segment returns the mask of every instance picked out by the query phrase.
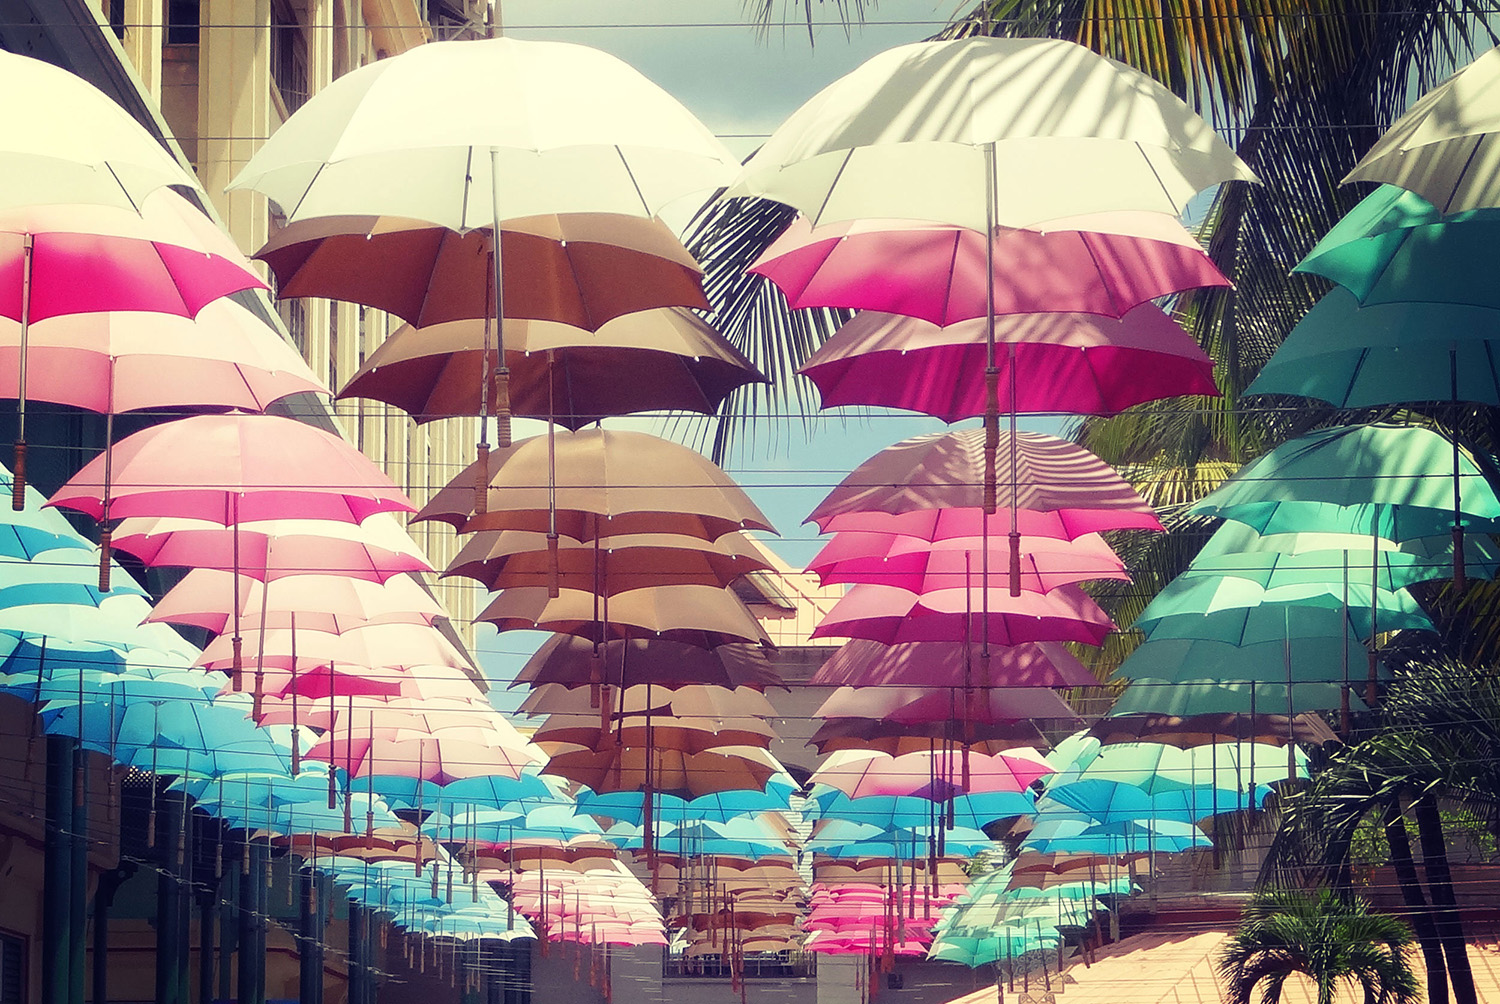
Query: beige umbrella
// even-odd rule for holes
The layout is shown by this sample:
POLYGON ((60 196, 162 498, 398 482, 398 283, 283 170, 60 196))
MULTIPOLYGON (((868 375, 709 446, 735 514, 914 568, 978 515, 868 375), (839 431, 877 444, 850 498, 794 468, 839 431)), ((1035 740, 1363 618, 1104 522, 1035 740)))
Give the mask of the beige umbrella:
POLYGON ((710 648, 736 642, 757 642, 768 645, 771 641, 743 601, 724 589, 695 585, 645 587, 605 600, 602 605, 595 594, 569 589, 550 599, 545 588, 521 587, 504 590, 475 620, 494 624, 501 631, 534 629, 582 636, 601 644, 614 639, 659 638, 710 648))
POLYGON ((1452 77, 1420 98, 1382 135, 1345 178, 1343 182, 1386 182, 1419 194, 1445 215, 1471 209, 1500 206, 1500 103, 1495 100, 1500 74, 1500 51, 1489 50, 1452 77))
POLYGON ((670 585, 698 585, 724 587, 747 572, 771 568, 763 553, 742 534, 730 533, 713 542, 686 535, 658 534, 621 535, 585 543, 561 535, 557 542, 557 569, 554 573, 548 538, 544 533, 520 530, 487 530, 474 533, 450 564, 443 575, 473 578, 492 590, 526 586, 544 587, 555 581, 561 587, 612 596, 643 587, 670 585))
MULTIPOLYGON (((728 688, 715 686, 688 685, 672 689, 649 685, 636 685, 617 690, 613 713, 635 717, 646 713, 702 717, 723 716, 752 716, 771 719, 778 712, 759 690, 749 687, 728 688)), ((530 714, 582 714, 598 710, 587 687, 568 688, 557 684, 544 684, 535 688, 518 710, 530 714)))
POLYGON ((493 454, 486 511, 475 514, 474 469, 472 465, 440 491, 419 513, 415 520, 442 520, 461 530, 522 529, 585 541, 622 534, 653 533, 684 534, 714 540, 737 529, 773 529, 768 519, 725 473, 704 456, 684 446, 641 433, 599 429, 528 438, 493 454), (555 456, 555 484, 549 476, 549 458, 555 456))
MULTIPOLYGON (((722 791, 743 790, 763 790, 769 779, 782 771, 771 753, 756 747, 722 747, 710 751, 691 753, 667 749, 651 749, 651 785, 653 790, 687 799, 722 791)), ((616 746, 601 752, 581 747, 561 750, 553 754, 543 773, 576 781, 600 793, 644 790, 647 782, 646 770, 647 750, 643 747, 616 746)))
POLYGON ((763 719, 749 716, 728 716, 710 717, 671 715, 655 722, 650 715, 617 716, 602 728, 599 714, 551 714, 532 735, 533 741, 545 751, 564 753, 576 747, 603 753, 617 746, 644 747, 653 760, 653 783, 660 768, 655 762, 672 755, 693 754, 726 748, 768 748, 776 734, 763 719))

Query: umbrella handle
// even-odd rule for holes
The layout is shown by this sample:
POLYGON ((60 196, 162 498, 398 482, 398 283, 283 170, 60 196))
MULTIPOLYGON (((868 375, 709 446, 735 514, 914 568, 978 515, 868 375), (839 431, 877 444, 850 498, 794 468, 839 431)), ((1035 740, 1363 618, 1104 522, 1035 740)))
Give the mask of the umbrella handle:
POLYGON ((547 534, 548 567, 547 580, 548 598, 556 598, 560 597, 560 570, 559 537, 555 532, 547 534))
POLYGON ((100 524, 100 560, 99 565, 98 588, 101 593, 108 593, 111 588, 111 547, 112 531, 108 524, 100 524))
MULTIPOLYGON (((985 443, 984 448, 984 462, 985 466, 982 503, 985 515, 993 515, 997 510, 997 483, 996 466, 999 442, 999 417, 996 410, 987 408, 984 420, 985 443)), ((998 382, 998 374, 993 374, 993 380, 998 382)), ((987 374, 987 381, 992 377, 987 374)))
POLYGON ((12 507, 14 511, 21 511, 25 508, 26 482, 26 463, 27 443, 22 439, 17 439, 14 445, 14 451, 12 497, 12 507))
POLYGON ((1010 548, 1009 553, 1009 595, 1013 597, 1021 596, 1021 534, 1012 531, 1009 535, 1010 548))
POLYGON ((488 442, 479 442, 477 446, 476 474, 474 486, 474 512, 477 516, 487 512, 487 499, 489 480, 489 460, 490 448, 488 442))
POLYGON ((512 418, 509 381, 509 368, 503 365, 496 370, 495 399, 495 416, 497 427, 496 444, 498 449, 508 449, 512 444, 511 416, 512 418))

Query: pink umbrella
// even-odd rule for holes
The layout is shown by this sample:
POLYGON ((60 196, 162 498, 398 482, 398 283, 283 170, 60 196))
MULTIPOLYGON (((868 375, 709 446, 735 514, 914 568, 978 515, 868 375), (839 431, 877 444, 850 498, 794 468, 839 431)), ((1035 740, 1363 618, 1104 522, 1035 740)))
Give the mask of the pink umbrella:
MULTIPOLYGON (((842 513, 823 518, 821 529, 826 533, 864 532, 905 536, 934 542, 960 538, 999 538, 1007 535, 1013 514, 1007 508, 986 516, 980 507, 945 507, 892 513, 879 511, 842 513)), ((1048 537, 1072 540, 1089 533, 1120 529, 1137 529, 1159 531, 1163 528, 1154 512, 1148 509, 1064 509, 1048 511, 1021 509, 1014 513, 1019 533, 1024 537, 1048 537)))
POLYGON ((267 667, 262 701, 268 706, 277 701, 289 703, 293 697, 325 701, 332 695, 383 697, 399 697, 413 700, 440 699, 467 699, 479 693, 474 680, 461 670, 443 666, 370 667, 329 663, 311 667, 301 666, 296 671, 267 667))
MULTIPOLYGON (((983 505, 985 436, 981 428, 913 437, 880 451, 849 474, 807 518, 826 533, 832 518, 854 513, 911 513, 915 511, 959 508, 979 510, 983 505)), ((1068 537, 1123 527, 1156 528, 1160 525, 1148 503, 1113 469, 1079 445, 1043 433, 1021 432, 1002 439, 1000 449, 1015 452, 1008 502, 1012 509, 1052 513, 1069 527, 1068 537)), ((1010 532, 1023 534, 1017 513, 1018 524, 1010 532)), ((965 535, 978 536, 977 529, 965 535)))
POLYGON ((395 776, 423 780, 440 786, 470 777, 503 776, 515 779, 528 767, 539 763, 538 754, 531 746, 485 742, 449 736, 442 732, 429 735, 357 732, 354 736, 329 732, 310 748, 304 755, 344 768, 351 777, 395 776))
MULTIPOLYGON (((1002 564, 1008 557, 1000 548, 1001 539, 954 538, 933 542, 914 537, 854 531, 836 534, 808 565, 807 570, 818 575, 821 583, 868 583, 892 586, 923 594, 942 589, 959 589, 980 584, 981 569, 1002 564)), ((1087 534, 1070 541, 1045 536, 1022 538, 1021 567, 1023 591, 1045 592, 1064 584, 1099 578, 1129 581, 1122 561, 1098 534, 1087 534)))
POLYGON ((18 321, 18 427, 13 508, 24 507, 25 465, 25 403, 27 399, 27 344, 30 324, 66 314, 134 310, 193 316, 207 303, 238 290, 266 287, 227 236, 178 194, 162 188, 142 201, 139 213, 110 207, 73 205, 27 207, 0 213, 0 315, 18 321))
MULTIPOLYGON (((1013 314, 995 319, 1000 410, 1027 413, 1113 414, 1136 404, 1186 394, 1218 396, 1210 358, 1181 327, 1153 304, 1141 304, 1119 319, 1084 313, 1013 314)), ((982 318, 941 327, 920 319, 866 310, 843 325, 799 370, 819 387, 823 408, 853 405, 875 405, 916 411, 951 422, 986 412, 986 327, 982 318)))
POLYGON ((856 585, 840 599, 812 633, 812 638, 833 637, 862 638, 889 644, 913 641, 952 641, 966 638, 971 633, 987 633, 989 644, 1004 645, 1035 641, 1073 640, 1098 645, 1116 627, 1106 614, 1077 586, 1062 586, 1047 593, 1024 592, 1016 597, 1001 589, 951 589, 920 595, 890 586, 856 585))
MULTIPOLYGON (((434 627, 408 624, 382 624, 357 628, 338 634, 315 631, 298 631, 295 635, 288 629, 251 630, 244 636, 260 650, 259 660, 266 666, 298 671, 328 663, 364 667, 390 668, 435 665, 458 669, 470 667, 468 659, 434 627)), ((225 670, 233 664, 232 637, 224 635, 206 645, 196 664, 200 669, 225 670)))
POLYGON ((325 573, 379 583, 406 572, 433 571, 419 547, 393 517, 379 513, 358 524, 330 520, 292 519, 236 522, 231 529, 211 520, 136 517, 121 520, 113 532, 113 546, 137 557, 150 567, 171 566, 206 568, 229 572, 237 568, 242 575, 267 581, 313 573, 325 573))
POLYGON ((984 316, 1055 311, 1090 313, 1119 317, 1135 306, 1164 295, 1196 287, 1231 285, 1188 231, 1171 215, 1145 212, 1109 212, 1049 223, 1047 230, 999 229, 988 249, 982 232, 949 225, 899 220, 858 220, 813 228, 805 218, 797 219, 748 269, 772 280, 794 308, 831 307, 880 310, 947 324, 984 316), (989 251, 993 253, 988 276, 986 264, 989 251), (993 288, 993 310, 986 309, 993 288))
POLYGON ((314 574, 285 577, 269 589, 258 579, 242 575, 238 583, 231 572, 205 568, 193 569, 157 603, 147 621, 191 625, 218 634, 230 626, 232 605, 238 600, 243 627, 292 628, 337 634, 350 629, 378 624, 429 624, 446 614, 441 605, 414 577, 396 575, 382 584, 340 575, 314 574))
MULTIPOLYGON (((915 753, 894 757, 883 754, 848 751, 831 754, 811 777, 811 782, 825 784, 853 798, 873 796, 913 796, 942 801, 952 797, 951 785, 943 782, 934 790, 933 777, 941 778, 949 768, 946 753, 915 753)), ((1036 750, 1012 750, 993 755, 970 753, 969 793, 1017 793, 1026 791, 1033 782, 1056 772, 1036 750)))
POLYGON ((887 686, 1072 687, 1097 686, 1099 680, 1062 645, 1053 641, 994 647, 986 674, 974 674, 981 667, 979 644, 950 641, 916 642, 886 646, 869 640, 853 640, 844 645, 815 672, 810 682, 814 686, 882 687, 887 686))
POLYGON ((878 687, 840 687, 813 713, 820 718, 859 718, 876 719, 896 725, 954 721, 984 725, 1004 725, 1022 721, 1047 719, 1078 721, 1077 714, 1051 689, 992 687, 965 689, 956 687, 882 686, 878 687))

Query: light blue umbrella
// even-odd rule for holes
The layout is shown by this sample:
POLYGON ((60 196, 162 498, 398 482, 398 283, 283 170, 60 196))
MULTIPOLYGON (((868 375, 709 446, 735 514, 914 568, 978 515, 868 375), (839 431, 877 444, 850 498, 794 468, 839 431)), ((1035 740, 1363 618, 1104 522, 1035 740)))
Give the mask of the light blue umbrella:
POLYGON ((1100 823, 1081 813, 1066 814, 1058 812, 1038 816, 1031 832, 1021 844, 1021 849, 1044 853, 1092 853, 1113 856, 1150 852, 1173 853, 1196 847, 1209 847, 1212 843, 1194 824, 1163 820, 1149 821, 1131 820, 1106 824, 1100 823))
POLYGON ((882 857, 914 858, 922 856, 941 830, 946 855, 969 856, 994 847, 994 843, 981 830, 959 827, 950 830, 925 826, 889 829, 845 820, 828 820, 819 826, 818 831, 805 844, 805 850, 835 858, 882 857))
MULTIPOLYGON (((43 508, 46 499, 34 488, 28 485, 25 492, 25 508, 18 512, 7 506, 0 515, 0 558, 32 558, 44 552, 59 549, 74 549, 91 552, 95 546, 82 537, 56 509, 43 508)), ((10 470, 0 464, 0 492, 7 496, 11 495, 14 480, 10 470)))
POLYGON ((419 805, 430 806, 443 802, 454 804, 472 804, 492 809, 514 808, 521 812, 559 802, 571 802, 547 779, 539 775, 536 770, 528 769, 517 778, 500 775, 488 775, 454 780, 442 785, 416 778, 387 775, 373 777, 369 781, 377 793, 392 805, 401 808, 414 808, 419 805))
POLYGON ((1131 820, 1168 820, 1192 824, 1217 814, 1259 807, 1270 790, 1265 784, 1254 784, 1247 793, 1238 786, 1228 787, 1205 785, 1150 793, 1128 782, 1099 778, 1086 779, 1054 787, 1038 803, 1039 812, 1075 810, 1105 824, 1131 820))
MULTIPOLYGON (((1370 590, 1367 585, 1304 581, 1268 588, 1251 579, 1227 575, 1179 576, 1162 589, 1132 625, 1151 638, 1195 638, 1232 641, 1275 633, 1280 620, 1282 638, 1328 637, 1328 625, 1337 621, 1320 615, 1315 611, 1326 610, 1341 614, 1358 637, 1367 639, 1380 630, 1433 630, 1432 622, 1411 595, 1404 591, 1370 590)), ((1333 638, 1343 634, 1334 626, 1333 638)))

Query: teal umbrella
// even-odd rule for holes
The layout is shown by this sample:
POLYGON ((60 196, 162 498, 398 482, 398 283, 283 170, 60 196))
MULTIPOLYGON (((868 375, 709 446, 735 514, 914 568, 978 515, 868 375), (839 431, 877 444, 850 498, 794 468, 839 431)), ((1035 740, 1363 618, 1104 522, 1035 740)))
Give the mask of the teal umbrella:
POLYGON ((1249 578, 1226 575, 1184 575, 1172 580, 1151 602, 1133 624, 1150 638, 1166 637, 1234 640, 1259 633, 1269 637, 1306 638, 1315 631, 1321 634, 1329 627, 1338 632, 1337 620, 1320 616, 1324 610, 1344 619, 1359 638, 1368 638, 1379 631, 1403 629, 1432 630, 1431 621, 1407 591, 1371 590, 1368 585, 1312 581, 1292 581, 1268 588, 1249 578))
POLYGON ((1112 715, 1151 713, 1184 717, 1202 714, 1258 715, 1292 707, 1296 713, 1342 708, 1345 700, 1354 711, 1368 710, 1358 695, 1340 683, 1330 682, 1300 683, 1266 683, 1224 682, 1214 676, 1212 662, 1205 664, 1201 677, 1166 680, 1136 676, 1117 699, 1111 711, 1112 715))
MULTIPOLYGON (((1289 776, 1287 755, 1280 747, 1265 743, 1218 743, 1186 749, 1157 743, 1116 743, 1105 747, 1081 777, 1083 781, 1104 780, 1133 786, 1150 796, 1201 789, 1207 786, 1228 791, 1254 792, 1260 785, 1289 776)), ((1300 775, 1306 775, 1306 756, 1294 748, 1295 770, 1300 775)), ((1055 797, 1058 789, 1051 789, 1048 797, 1055 797)))

